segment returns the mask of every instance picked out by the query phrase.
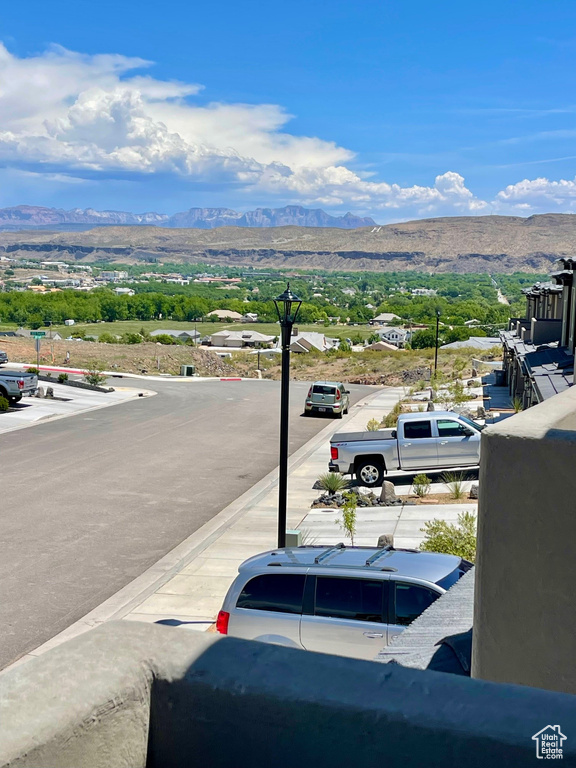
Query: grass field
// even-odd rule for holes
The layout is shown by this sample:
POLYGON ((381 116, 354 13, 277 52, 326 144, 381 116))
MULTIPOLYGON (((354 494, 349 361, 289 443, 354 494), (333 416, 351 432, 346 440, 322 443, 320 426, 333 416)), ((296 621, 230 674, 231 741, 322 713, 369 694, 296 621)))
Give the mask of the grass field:
MULTIPOLYGON (((278 323, 201 323, 179 322, 170 320, 146 321, 131 320, 108 323, 78 323, 73 326, 55 325, 50 329, 46 327, 39 329, 46 331, 47 337, 50 330, 58 332, 64 339, 76 331, 83 331, 89 335, 99 336, 105 332, 117 335, 121 335, 125 333, 137 333, 143 328, 148 332, 160 329, 172 329, 191 330, 195 328, 203 336, 215 333, 221 329, 240 330, 254 330, 267 335, 276 336, 281 332, 278 323)), ((347 326, 341 325, 328 327, 314 324, 302 325, 297 324, 299 331, 309 331, 321 333, 329 337, 345 339, 357 334, 366 339, 374 330, 366 326, 347 326)), ((0 324, 0 330, 15 330, 17 326, 13 324, 0 324)))

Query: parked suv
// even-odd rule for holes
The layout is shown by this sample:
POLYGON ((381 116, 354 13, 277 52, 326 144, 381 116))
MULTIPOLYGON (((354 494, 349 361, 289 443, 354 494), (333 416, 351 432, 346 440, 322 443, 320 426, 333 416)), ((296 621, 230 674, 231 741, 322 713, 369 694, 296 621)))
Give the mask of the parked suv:
POLYGON ((326 381, 317 381, 309 389, 305 404, 305 414, 320 413, 331 413, 340 419, 344 413, 348 413, 349 407, 349 392, 343 383, 339 383, 326 381))
POLYGON ((350 547, 340 544, 335 546, 307 546, 275 550, 250 558, 239 567, 239 574, 228 591, 217 621, 217 631, 223 634, 320 652, 365 659, 371 659, 472 567, 470 563, 457 556, 390 548, 350 547))
POLYGON ((6 352, 1 350, 0 351, 0 365, 8 362, 8 356, 6 352))

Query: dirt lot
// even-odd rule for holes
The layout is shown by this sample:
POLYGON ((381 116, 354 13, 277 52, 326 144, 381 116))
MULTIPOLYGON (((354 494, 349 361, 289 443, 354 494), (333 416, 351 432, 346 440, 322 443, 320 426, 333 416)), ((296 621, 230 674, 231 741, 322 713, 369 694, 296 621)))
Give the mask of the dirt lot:
MULTIPOLYGON (((66 352, 70 353, 69 367, 105 369, 135 373, 158 373, 179 374, 181 364, 194 364, 200 376, 240 376, 256 378, 257 355, 242 351, 234 352, 232 358, 222 359, 211 350, 184 345, 162 345, 150 342, 135 344, 111 344, 83 341, 52 341, 42 339, 40 364, 66 365, 66 352)), ((434 356, 434 349, 384 352, 339 353, 335 356, 319 353, 293 354, 291 358, 291 379, 296 380, 334 380, 360 384, 404 385, 412 387, 429 378, 434 356)), ((438 370, 450 379, 460 370, 464 377, 472 375, 471 358, 480 356, 478 350, 449 350, 438 353, 438 370)), ((10 361, 36 364, 36 354, 33 340, 9 337, 0 338, 0 349, 6 350, 10 361)), ((261 354, 261 365, 264 378, 279 380, 281 369, 279 355, 270 361, 261 354)))
MULTIPOLYGON (((196 372, 202 376, 221 376, 238 375, 237 367, 218 357, 215 353, 187 346, 160 345, 155 343, 145 343, 130 345, 75 341, 53 341, 43 340, 41 344, 40 365, 66 365, 73 368, 98 368, 102 370, 116 370, 133 373, 162 373, 179 374, 181 364, 195 364, 196 372), (70 354, 69 362, 66 362, 66 352, 70 354)), ((2 338, 0 342, 0 348, 6 351, 10 361, 36 364, 36 354, 34 342, 28 339, 2 338)))

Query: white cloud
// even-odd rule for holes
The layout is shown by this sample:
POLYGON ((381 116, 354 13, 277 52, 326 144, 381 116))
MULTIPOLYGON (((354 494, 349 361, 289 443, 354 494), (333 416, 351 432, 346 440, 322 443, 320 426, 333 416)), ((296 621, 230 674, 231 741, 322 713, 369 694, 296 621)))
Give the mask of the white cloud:
POLYGON ((576 181, 526 180, 503 189, 490 204, 474 196, 461 175, 451 170, 437 176, 431 186, 403 186, 374 180, 371 175, 351 169, 355 153, 333 142, 314 137, 292 135, 285 129, 291 118, 278 104, 202 104, 193 98, 203 90, 201 85, 161 80, 140 72, 152 64, 139 58, 111 54, 90 56, 53 46, 41 54, 25 58, 16 57, 0 44, 0 165, 51 179, 137 176, 161 173, 197 181, 243 188, 247 196, 318 205, 336 209, 345 207, 395 219, 417 216, 477 214, 505 210, 527 212, 553 207, 576 208, 576 181))
POLYGON ((541 177, 533 180, 525 179, 513 185, 509 185, 497 194, 495 203, 499 209, 522 212, 564 211, 569 212, 576 210, 576 179, 552 181, 541 177))

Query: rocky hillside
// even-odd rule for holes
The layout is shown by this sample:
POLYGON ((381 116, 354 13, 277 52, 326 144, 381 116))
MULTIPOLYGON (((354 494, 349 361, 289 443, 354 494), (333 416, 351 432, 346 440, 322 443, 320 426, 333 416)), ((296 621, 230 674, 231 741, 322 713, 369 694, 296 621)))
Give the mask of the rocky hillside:
POLYGON ((576 240, 576 214, 547 214, 527 218, 499 216, 443 218, 413 221, 407 223, 347 230, 332 228, 288 227, 192 229, 167 229, 155 227, 109 227, 80 232, 0 232, 0 252, 20 258, 40 256, 44 259, 104 260, 128 263, 147 262, 206 263, 268 267, 375 271, 414 270, 450 272, 504 272, 521 271, 547 272, 557 257, 574 255, 576 240))

